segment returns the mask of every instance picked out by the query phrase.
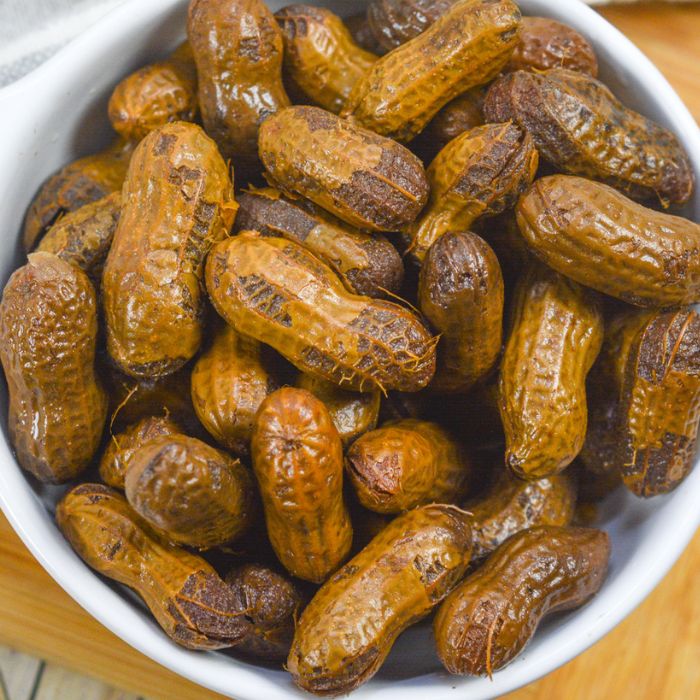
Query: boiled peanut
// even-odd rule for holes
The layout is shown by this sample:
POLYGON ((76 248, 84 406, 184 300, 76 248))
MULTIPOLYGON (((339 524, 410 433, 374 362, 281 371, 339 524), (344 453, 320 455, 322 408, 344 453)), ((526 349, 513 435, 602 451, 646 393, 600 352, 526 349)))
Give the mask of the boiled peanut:
POLYGON ((151 529, 130 507, 122 495, 106 486, 95 484, 82 484, 70 491, 58 505, 56 513, 57 524, 78 555, 92 568, 102 575, 130 587, 138 593, 168 636, 177 643, 191 649, 218 649, 234 646, 244 640, 252 631, 244 605, 204 559, 166 541, 151 529))
POLYGON ((358 554, 324 584, 303 612, 297 626, 287 665, 295 683, 304 690, 320 695, 336 695, 349 692, 372 677, 379 669, 399 634, 424 616, 447 595, 463 574, 469 561, 471 550, 470 520, 468 514, 451 505, 428 505, 408 512, 392 521, 358 554))
POLYGON ((567 474, 557 475, 533 481, 523 481, 505 471, 500 474, 487 494, 479 500, 466 503, 464 507, 472 514, 474 546, 472 557, 475 562, 489 555, 511 536, 526 529, 541 525, 558 526, 565 526, 570 524, 573 518, 576 501, 576 489, 573 481, 567 474))
POLYGON ((494 552, 485 564, 456 588, 438 610, 434 625, 438 655, 448 671, 455 674, 486 675, 504 666, 519 654, 532 637, 541 619, 549 613, 579 607, 592 597, 600 588, 606 577, 610 550, 609 538, 605 532, 593 529, 540 526, 520 532, 509 539, 494 552))
MULTIPOLYGON (((453 99, 470 89, 491 82, 505 66, 517 44, 521 14, 512 0, 459 0, 424 32, 380 59, 356 84, 341 115, 351 117, 361 126, 403 142, 409 141, 422 131, 439 110, 453 99)), ((504 118, 491 121, 509 121, 504 118)))
POLYGON ((365 434, 353 443, 346 455, 346 469, 359 501, 366 509, 382 513, 399 513, 417 506, 432 503, 453 503, 464 497, 472 476, 470 462, 462 446, 437 423, 413 419, 406 419, 380 427, 365 434))
POLYGON ((499 386, 500 410, 506 437, 506 464, 521 478, 536 479, 555 474, 571 463, 581 449, 586 435, 587 415, 585 384, 586 377, 600 350, 603 334, 603 318, 597 302, 589 292, 575 283, 540 265, 533 265, 521 279, 516 290, 511 328, 502 363, 499 386))
POLYGON ((44 234, 65 213, 74 211, 88 204, 120 190, 124 181, 133 149, 133 143, 117 140, 104 151, 81 158, 66 165, 47 179, 42 185, 32 202, 26 214, 23 233, 23 247, 28 252, 33 249, 44 234))
POLYGON ((336 113, 340 112, 356 82, 365 74, 378 58, 357 45, 341 19, 328 9, 304 4, 293 4, 285 7, 275 14, 284 34, 285 69, 290 79, 314 104, 336 113))
POLYGON ((0 307, 0 355, 9 391, 8 429, 11 442, 20 465, 43 482, 61 483, 76 477, 88 466, 100 444, 107 413, 107 397, 95 371, 95 357, 97 330, 96 298, 92 285, 84 272, 50 253, 39 252, 30 254, 27 263, 13 273, 4 290, 0 307))
POLYGON ((278 390, 265 399, 258 412, 251 445, 254 467, 263 503, 269 539, 278 558, 288 571, 299 578, 317 583, 324 581, 346 558, 352 542, 352 528, 342 492, 343 466, 342 443, 326 407, 308 391, 289 387, 278 390))
POLYGON ((344 445, 347 446, 360 436, 376 427, 380 406, 380 394, 378 390, 363 393, 342 389, 330 382, 302 372, 297 378, 296 386, 310 392, 324 403, 339 434, 344 445))
POLYGON ((600 353, 587 378, 588 425, 585 441, 579 457, 586 470, 598 474, 605 474, 618 471, 618 451, 620 440, 620 420, 621 394, 627 360, 630 354, 634 340, 641 329, 652 316, 654 312, 627 307, 606 320, 603 344, 600 353))
POLYGON ((696 445, 700 418, 700 315, 692 309, 656 313, 636 335, 626 363, 621 395, 622 399, 618 461, 625 485, 638 496, 649 497, 669 492, 678 486, 694 466, 696 445))
POLYGON ((121 195, 118 191, 66 214, 50 227, 35 250, 52 253, 85 271, 98 290, 101 283, 102 272, 118 222, 121 208, 121 195))
POLYGON ((134 424, 121 433, 114 436, 105 450, 100 461, 99 470, 100 476, 106 484, 117 489, 124 490, 125 475, 129 462, 136 452, 153 439, 164 436, 174 435, 180 433, 180 428, 169 417, 147 417, 134 424))
POLYGON ((317 107, 295 106, 286 109, 267 119, 260 128, 259 143, 260 158, 275 184, 285 190, 302 195, 353 226, 380 231, 393 231, 409 224, 417 217, 427 200, 429 186, 420 160, 400 144, 357 126, 317 107))
POLYGON ((331 381, 345 388, 365 391, 374 389, 416 391, 427 385, 433 375, 435 366, 435 341, 415 315, 397 304, 349 294, 333 271, 298 244, 284 239, 263 237, 253 232, 244 232, 215 246, 207 260, 206 280, 210 298, 217 312, 239 332, 272 346, 300 370, 331 381))
POLYGON ((539 179, 517 205, 518 225, 528 247, 549 266, 576 281, 634 305, 645 307, 675 306, 700 302, 700 225, 683 218, 658 212, 635 203, 611 187, 582 178, 557 175, 539 179))
POLYGON ((381 54, 382 50, 376 41, 369 25, 366 12, 363 12, 349 17, 344 17, 343 21, 355 42, 363 49, 376 55, 381 54))
POLYGON ((432 152, 437 153, 451 141, 465 132, 484 124, 483 111, 483 104, 486 92, 482 86, 467 91, 444 106, 430 122, 423 133, 432 148, 438 150, 432 152))
POLYGON ((423 261, 431 245, 447 231, 467 231, 479 217, 496 215, 515 205, 519 196, 531 185, 537 171, 538 157, 531 137, 515 124, 486 124, 466 132, 454 139, 438 154, 429 167, 427 173, 431 188, 429 204, 408 231, 412 239, 410 251, 419 261, 423 261))
POLYGON ((230 587, 242 608, 246 610, 246 617, 251 621, 252 629, 249 635, 236 647, 236 651, 265 659, 284 660, 288 655, 294 633, 296 619, 302 603, 301 595, 294 584, 285 577, 266 567, 256 564, 246 564, 230 571, 225 578, 226 584, 230 587))
POLYGON ((437 391, 464 391, 486 376, 494 366, 501 352, 504 297, 504 283, 498 260, 488 244, 477 235, 467 232, 449 232, 440 237, 430 248, 421 269, 418 294, 421 310, 440 336, 437 351, 437 371, 430 387, 437 391))
POLYGON ((411 40, 423 32, 439 18, 449 10, 456 0, 372 0, 367 9, 367 22, 375 40, 383 50, 382 53, 386 53, 411 40))
POLYGON ((256 340, 239 334, 230 326, 223 324, 216 331, 210 347, 199 357, 192 371, 191 380, 192 403, 201 423, 220 445, 238 454, 248 454, 256 413, 265 397, 277 389, 279 384, 272 370, 271 358, 266 355, 263 346, 256 340))
POLYGON ((399 291, 403 278, 404 269, 400 254, 385 237, 379 234, 369 234, 356 230, 306 200, 286 197, 274 188, 252 189, 239 195, 238 200, 240 206, 236 219, 236 231, 255 230, 267 236, 282 236, 291 240, 296 240, 331 267, 342 279, 350 292, 380 298, 399 291))
POLYGON ((543 72, 518 71, 502 76, 489 90, 483 107, 486 121, 513 121, 531 133, 540 155, 558 170, 602 181, 641 199, 656 197, 667 203, 682 203, 690 199, 694 186, 694 176, 686 153, 673 133, 621 104, 606 86, 592 77, 576 71, 557 68, 543 72))
POLYGON ((595 78, 598 73, 598 62, 594 51, 587 39, 570 26, 549 18, 541 17, 523 17, 521 26, 519 42, 506 68, 507 71, 526 70, 543 71, 556 68, 563 68, 588 74, 595 78))
POLYGON ((197 111, 197 79, 193 56, 189 45, 186 41, 176 49, 166 60, 145 66, 124 78, 115 88, 109 100, 108 113, 113 128, 125 139, 138 142, 154 129, 173 121, 194 121, 197 111))
POLYGON ((152 526, 174 542, 201 549, 224 545, 232 541, 252 523, 255 505, 252 475, 239 461, 197 439, 180 434, 165 434, 141 445, 127 461, 125 476, 125 492, 130 505, 152 526))
POLYGON ((233 158, 246 167, 256 162, 258 130, 261 124, 267 117, 290 104, 282 83, 283 37, 272 13, 262 0, 189 0, 188 34, 197 68, 199 104, 205 130, 215 140, 224 158, 233 158))
POLYGON ((124 186, 121 216, 104 269, 102 288, 107 330, 107 345, 110 356, 124 373, 137 378, 152 378, 175 372, 196 353, 201 343, 203 320, 202 278, 204 259, 212 243, 226 235, 232 224, 236 209, 228 169, 213 143, 196 124, 175 122, 154 130, 142 140, 134 153, 124 186))

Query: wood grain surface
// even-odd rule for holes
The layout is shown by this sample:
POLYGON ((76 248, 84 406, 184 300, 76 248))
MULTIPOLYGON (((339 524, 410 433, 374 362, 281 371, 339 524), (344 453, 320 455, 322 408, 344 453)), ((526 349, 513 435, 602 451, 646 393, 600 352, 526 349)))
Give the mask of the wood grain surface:
MULTIPOLYGON (((700 570, 700 532, 677 564, 655 592, 625 621, 591 649, 542 680, 507 696, 508 700, 597 700, 604 697, 619 700, 683 700, 700 697, 700 589, 696 584, 696 572, 700 570)), ((86 614, 40 567, 12 531, 5 519, 0 515, 0 643, 99 679, 106 683, 152 700, 213 700, 221 697, 191 684, 137 653, 86 614)), ((675 86, 697 120, 700 116, 700 3, 678 6, 655 4, 603 8, 602 13, 637 43, 675 86)))

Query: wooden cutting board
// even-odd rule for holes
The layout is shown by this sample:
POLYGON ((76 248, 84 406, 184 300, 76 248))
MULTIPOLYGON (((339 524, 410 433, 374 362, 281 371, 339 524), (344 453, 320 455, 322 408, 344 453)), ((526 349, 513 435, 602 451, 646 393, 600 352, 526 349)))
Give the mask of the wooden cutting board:
MULTIPOLYGON (((604 697, 620 700, 683 700, 700 697, 700 591, 696 584, 696 572, 700 570, 700 532, 673 570, 637 611, 594 647, 546 678, 508 696, 509 700, 597 700, 604 697)), ((214 700, 221 697, 193 685, 137 653, 86 614, 38 565, 0 514, 0 643, 89 675, 152 700, 214 700)), ((605 8, 602 13, 634 40, 662 70, 687 103, 697 120, 700 116, 700 3, 678 6, 655 4, 605 8)))

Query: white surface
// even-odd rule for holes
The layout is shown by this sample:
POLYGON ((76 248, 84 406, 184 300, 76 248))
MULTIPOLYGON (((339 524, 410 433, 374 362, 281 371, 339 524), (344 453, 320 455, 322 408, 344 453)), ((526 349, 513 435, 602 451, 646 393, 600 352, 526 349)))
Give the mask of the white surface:
MULTIPOLYGON (((65 162, 101 146, 108 137, 105 106, 111 87, 129 70, 165 52, 182 36, 185 3, 181 0, 130 0, 29 76, 0 92, 0 225, 6 244, 0 251, 0 285, 21 261, 18 233, 26 206, 45 177, 65 162)), ((367 685, 355 692, 352 698, 380 698, 394 700, 476 700, 498 696, 538 678, 574 657, 614 627, 651 591, 676 560, 700 522, 700 468, 696 470, 674 494, 644 503, 620 492, 607 504, 602 524, 613 538, 613 558, 609 577, 599 595, 584 608, 549 621, 521 656, 491 680, 450 677, 439 668, 429 631, 420 625, 402 636, 381 672, 367 685)), ((6 442, 6 396, 0 394, 0 422, 5 437, 0 441, 0 504, 12 524, 42 565, 82 606, 123 639, 168 668, 225 695, 242 700, 274 700, 307 696, 294 689, 286 672, 266 670, 221 654, 189 652, 171 643, 152 620, 120 587, 108 585, 81 562, 59 534, 41 498, 50 502, 57 489, 34 490, 17 465, 6 442)), ((603 68, 603 77, 625 102, 675 130, 692 158, 696 173, 700 174, 700 131, 669 85, 643 55, 612 26, 577 0, 522 0, 521 6, 531 14, 552 16, 574 25, 594 43, 603 68)), ((340 1, 322 3, 349 14, 361 4, 340 1)), ((700 221, 700 194, 685 212, 700 221)), ((283 2, 270 2, 277 9, 283 2)))

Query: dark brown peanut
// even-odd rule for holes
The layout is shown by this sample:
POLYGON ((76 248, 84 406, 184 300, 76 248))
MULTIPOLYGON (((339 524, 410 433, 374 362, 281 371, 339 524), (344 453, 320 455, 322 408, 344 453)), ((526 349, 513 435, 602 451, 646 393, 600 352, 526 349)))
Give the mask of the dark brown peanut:
POLYGON ((370 30, 375 40, 382 49, 382 53, 386 53, 411 40, 423 32, 448 10, 457 0, 372 0, 367 9, 367 19, 370 30))
POLYGON ((85 271, 97 289, 100 287, 103 268, 109 251, 118 222, 121 208, 121 192, 114 192, 105 197, 66 214, 53 224, 39 242, 36 250, 52 253, 85 271))
POLYGON ((345 446, 349 445, 361 435, 375 428, 378 420, 381 397, 379 390, 363 393, 342 389, 330 382, 302 372, 297 378, 296 386, 310 392, 324 403, 345 446))
POLYGON ((542 618, 552 612, 576 608, 588 601, 600 588, 606 577, 610 550, 609 538, 605 532, 593 529, 540 526, 519 533, 510 538, 491 555, 485 564, 456 588, 439 609, 433 625, 439 657, 450 673, 467 675, 490 675, 518 655, 533 636, 542 618))
POLYGON ((78 555, 97 572, 133 589, 139 594, 167 635, 175 642, 190 649, 219 649, 234 646, 251 634, 251 626, 240 600, 204 559, 166 541, 157 534, 130 507, 122 495, 104 485, 82 484, 68 493, 59 504, 56 513, 57 524, 78 555))
POLYGON ((364 12, 348 17, 344 17, 343 20, 353 39, 359 46, 367 51, 378 55, 383 52, 380 46, 378 45, 369 25, 366 12, 364 12))
POLYGON ((378 671, 399 634, 422 618, 447 595, 463 574, 469 562, 471 551, 470 517, 455 506, 433 504, 415 509, 395 519, 360 552, 324 584, 304 611, 298 623, 287 666, 296 684, 304 690, 320 695, 336 695, 347 693, 368 680, 378 671))
POLYGON ((679 306, 700 302, 700 225, 686 219, 649 209, 632 201, 611 187, 579 177, 556 175, 539 179, 517 205, 517 220, 522 236, 532 252, 549 266, 577 282, 635 305, 645 307, 679 306))
POLYGON ((437 371, 429 387, 440 392, 465 391, 487 375, 494 366, 501 352, 504 298, 503 278, 497 258, 486 242, 477 235, 467 232, 448 232, 437 240, 429 250, 421 269, 418 295, 421 310, 440 336, 437 351, 437 371))
POLYGON ((435 116, 423 132, 426 139, 430 144, 434 152, 441 150, 451 141, 463 133, 484 124, 483 111, 483 104, 486 92, 484 87, 478 87, 467 91, 444 106, 435 116))
POLYGON ((141 448, 154 439, 164 436, 174 435, 180 433, 180 428, 169 417, 147 417, 134 424, 121 433, 112 436, 110 442, 104 452, 100 461, 99 470, 100 476, 106 484, 117 489, 124 490, 124 485, 126 470, 131 459, 141 448))
POLYGON ((523 17, 521 27, 519 42, 506 68, 507 71, 524 70, 544 71, 548 69, 561 68, 569 69, 597 77, 598 71, 597 57, 590 43, 578 32, 570 26, 549 18, 539 17, 523 17))
POLYGON ((230 571, 225 579, 253 627, 250 634, 236 647, 236 651, 263 659, 284 660, 288 655, 294 633, 297 616, 302 604, 302 598, 295 586, 290 580, 266 567, 258 564, 246 564, 230 571))
POLYGON ((429 187, 421 161, 403 146, 317 107, 295 106, 284 110, 266 120, 260 129, 259 152, 262 162, 275 183, 282 188, 302 195, 353 226, 382 231, 395 231, 413 222, 427 201, 429 187))
POLYGON ((424 32, 378 60, 353 89, 341 115, 352 117, 360 126, 406 143, 420 133, 441 108, 464 92, 493 80, 505 66, 517 44, 521 15, 517 5, 510 0, 459 0, 424 32))
POLYGON ((107 397, 94 368, 97 331, 96 297, 92 285, 84 272, 50 253, 38 252, 29 255, 28 262, 13 273, 4 289, 0 306, 0 355, 9 393, 8 433, 17 458, 22 467, 44 482, 60 483, 75 478, 88 466, 99 446, 107 414, 107 397))
POLYGON ((353 228, 303 198, 288 198, 274 188, 248 190, 238 196, 239 208, 235 227, 237 231, 254 230, 268 236, 280 236, 299 242, 334 269, 352 293, 379 298, 398 293, 403 280, 404 270, 401 257, 395 247, 381 234, 368 234, 353 228))
POLYGON ((200 422, 219 444, 235 453, 244 455, 248 454, 255 416, 263 400, 280 386, 272 370, 271 358, 266 356, 264 347, 258 341, 240 334, 227 324, 222 324, 216 331, 210 347, 199 357, 192 371, 191 382, 192 403, 200 422))
POLYGON ((352 527, 342 493, 343 457, 341 440, 325 406, 308 391, 295 388, 283 388, 270 395, 263 403, 258 413, 252 440, 253 463, 263 503, 269 539, 278 558, 288 571, 297 577, 320 584, 346 559, 352 543, 352 527))
POLYGON ((513 121, 531 133, 541 156, 556 168, 570 174, 588 177, 605 182, 639 199, 659 198, 666 203, 682 203, 690 199, 694 186, 694 177, 687 155, 673 133, 621 104, 605 85, 588 75, 565 69, 554 69, 544 72, 517 71, 501 77, 489 90, 484 106, 484 114, 487 121, 513 121))
POLYGON ((141 446, 128 460, 125 478, 125 492, 130 505, 155 528, 174 542, 201 549, 224 545, 232 541, 252 523, 254 508, 254 489, 252 475, 239 461, 197 439, 180 434, 160 436, 141 446))
POLYGON ((234 160, 246 167, 256 163, 258 130, 262 122, 272 114, 290 104, 282 83, 283 37, 272 13, 262 0, 190 0, 188 27, 188 34, 197 67, 199 104, 204 125, 207 132, 216 142, 223 156, 234 160))
POLYGON ((231 228, 236 209, 229 172, 213 141, 196 124, 175 122, 154 130, 142 140, 134 153, 124 186, 121 216, 105 266, 102 284, 109 354, 123 372, 137 378, 153 378, 174 372, 185 364, 199 349, 202 336, 204 306, 202 277, 205 257, 212 243, 224 237, 231 228))
POLYGON ((429 383, 435 371, 435 340, 414 314, 397 304, 349 294, 332 270, 297 243, 279 238, 263 237, 253 232, 244 232, 216 245, 207 260, 206 280, 210 298, 217 312, 239 332, 272 346, 300 370, 331 381, 344 388, 365 391, 380 389, 387 390, 418 391, 429 383))
POLYGON ((560 526, 569 525, 573 519, 576 502, 576 492, 574 481, 566 474, 549 477, 533 481, 522 481, 505 470, 497 479, 487 494, 479 500, 466 503, 464 508, 472 514, 473 524, 474 549, 472 556, 473 561, 478 561, 489 555, 511 536, 526 529, 541 525, 560 526))
POLYGON ((626 364, 622 389, 621 432, 618 462, 626 486, 638 496, 649 497, 669 492, 678 486, 694 466, 696 445, 700 418, 700 317, 695 310, 687 310, 660 312, 649 319, 636 336, 626 364))
POLYGON ((454 503, 464 497, 472 476, 471 464, 463 449, 449 433, 436 423, 413 419, 405 419, 366 433, 353 443, 346 456, 346 468, 358 499, 363 507, 381 513, 397 513, 431 503, 454 503))

